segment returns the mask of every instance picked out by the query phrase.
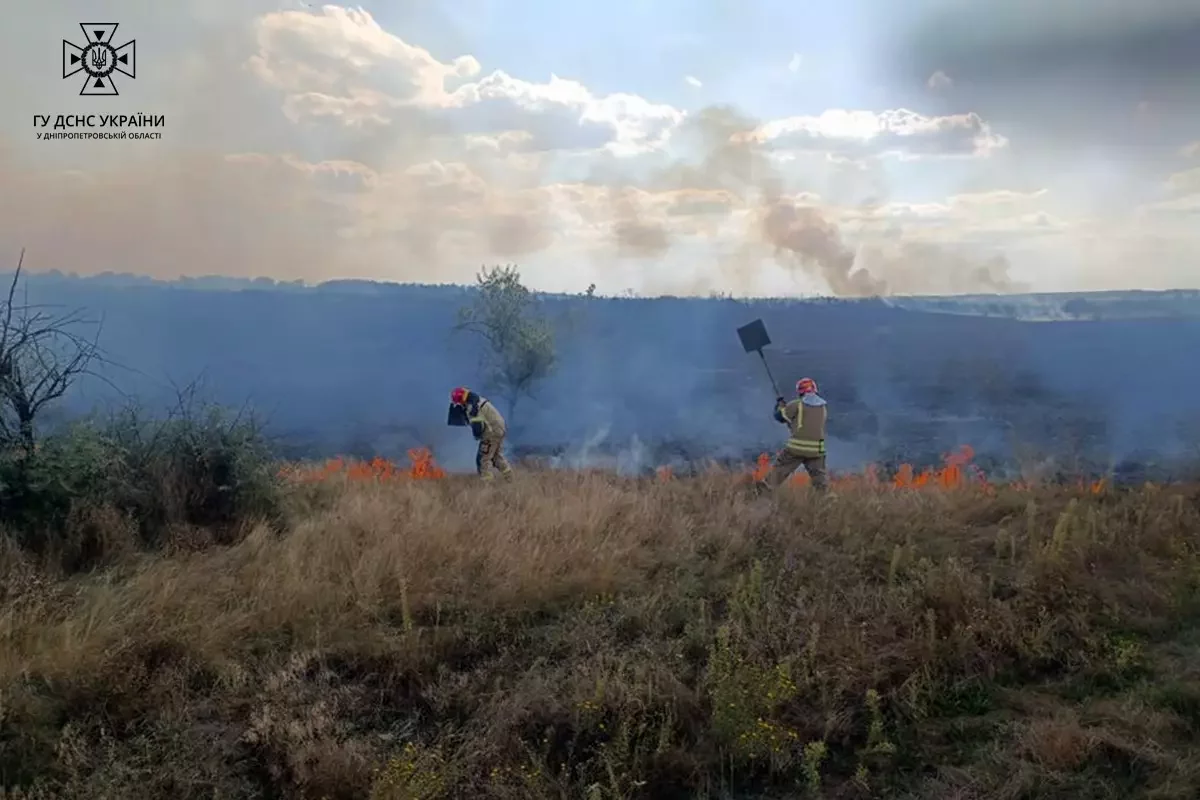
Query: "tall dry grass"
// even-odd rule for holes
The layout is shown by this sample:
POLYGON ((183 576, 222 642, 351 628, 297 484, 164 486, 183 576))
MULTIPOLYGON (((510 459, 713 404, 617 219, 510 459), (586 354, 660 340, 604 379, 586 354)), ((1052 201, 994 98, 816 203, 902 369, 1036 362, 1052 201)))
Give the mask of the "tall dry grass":
POLYGON ((21 787, 25 797, 586 798, 757 797, 1200 797, 1200 546, 1200 492, 1194 488, 981 490, 848 486, 828 501, 795 486, 758 499, 729 476, 624 481, 603 474, 525 474, 512 483, 484 486, 473 480, 327 480, 290 489, 286 530, 253 525, 237 544, 130 553, 100 573, 58 578, 10 546, 0 557, 6 589, 0 621, 0 786, 21 787))

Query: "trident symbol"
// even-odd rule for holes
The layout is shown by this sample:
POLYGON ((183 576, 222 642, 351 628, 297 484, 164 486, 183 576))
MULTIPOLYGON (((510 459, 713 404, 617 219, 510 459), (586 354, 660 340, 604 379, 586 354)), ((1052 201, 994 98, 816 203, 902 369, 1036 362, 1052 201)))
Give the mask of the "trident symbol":
POLYGON ((81 23, 80 27, 84 34, 86 41, 84 46, 76 45, 66 39, 62 40, 63 79, 81 72, 85 73, 80 95, 117 95, 113 73, 118 72, 132 79, 136 73, 136 42, 132 39, 119 47, 114 47, 111 42, 118 27, 118 23, 81 23))

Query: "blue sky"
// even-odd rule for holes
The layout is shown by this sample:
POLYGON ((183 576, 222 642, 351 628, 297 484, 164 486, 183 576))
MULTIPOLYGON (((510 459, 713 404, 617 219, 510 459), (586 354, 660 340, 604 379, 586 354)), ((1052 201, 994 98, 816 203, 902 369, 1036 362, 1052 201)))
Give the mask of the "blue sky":
POLYGON ((558 291, 596 283, 601 292, 779 294, 905 293, 1200 287, 1200 6, 1184 0, 1061 0, 938 0, 783 3, 496 0, 416 1, 316 6, 295 0, 186 0, 177 4, 25 0, 23 22, 0 33, 6 107, 0 119, 0 248, 30 247, 33 268, 139 272, 163 277, 217 273, 319 281, 337 277, 467 283, 481 263, 519 262, 530 285, 558 291), (137 38, 139 72, 112 98, 86 98, 61 78, 61 42, 96 14, 121 21, 118 39, 137 38), (168 125, 155 142, 39 141, 33 114, 163 113, 168 125))
POLYGON ((485 64, 503 64, 513 75, 542 78, 552 73, 579 80, 598 93, 633 92, 686 109, 719 102, 733 103, 751 115, 766 118, 797 113, 817 113, 832 105, 856 107, 878 101, 882 93, 861 56, 868 48, 873 19, 856 3, 792 3, 773 0, 746 5, 729 2, 702 2, 621 0, 567 4, 540 0, 472 0, 432 12, 409 4, 371 3, 363 5, 383 24, 422 43, 444 59, 468 51, 485 64), (680 81, 681 75, 693 75, 705 84, 701 92, 680 81), (790 73, 788 65, 796 54, 802 54, 804 72, 790 73))

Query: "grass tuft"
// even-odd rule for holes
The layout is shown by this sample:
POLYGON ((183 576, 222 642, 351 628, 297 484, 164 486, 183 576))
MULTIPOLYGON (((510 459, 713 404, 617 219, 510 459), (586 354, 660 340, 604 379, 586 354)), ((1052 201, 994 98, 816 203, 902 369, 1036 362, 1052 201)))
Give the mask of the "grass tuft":
MULTIPOLYGON (((731 475, 622 479, 600 474, 522 473, 510 484, 370 468, 358 476, 282 482, 265 460, 229 461, 230 473, 127 445, 124 458, 157 478, 154 500, 106 491, 113 502, 56 518, 61 537, 88 528, 101 543, 88 571, 63 570, 62 550, 29 548, 23 529, 0 539, 0 782, 8 797, 585 798, 857 797, 977 797, 1188 798, 1200 796, 1200 491, 1193 487, 1114 488, 845 484, 827 501, 798 486, 758 499, 731 475), (211 484, 242 486, 228 507, 181 489, 211 484), (161 535, 170 522, 190 526, 189 544, 161 535)), ((223 427, 167 433, 178 452, 256 452, 223 427)), ((108 487, 109 476, 85 471, 76 479, 108 487)))

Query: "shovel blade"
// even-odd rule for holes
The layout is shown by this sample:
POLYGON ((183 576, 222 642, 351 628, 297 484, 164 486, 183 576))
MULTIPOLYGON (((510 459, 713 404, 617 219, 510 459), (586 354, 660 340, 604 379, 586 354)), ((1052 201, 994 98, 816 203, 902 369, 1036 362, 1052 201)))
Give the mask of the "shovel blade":
POLYGON ((765 325, 760 318, 750 323, 737 329, 737 333, 745 352, 749 353, 761 350, 771 343, 765 325))

